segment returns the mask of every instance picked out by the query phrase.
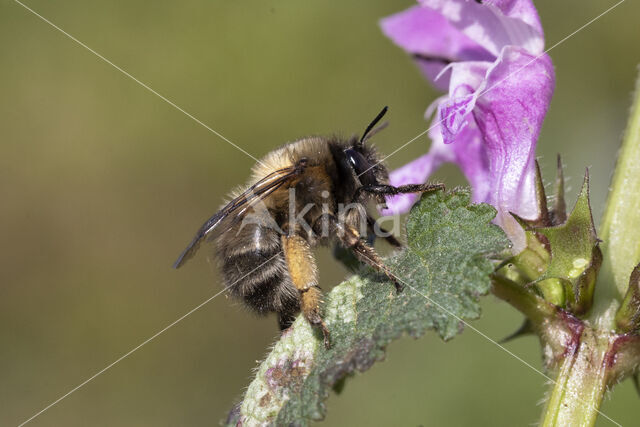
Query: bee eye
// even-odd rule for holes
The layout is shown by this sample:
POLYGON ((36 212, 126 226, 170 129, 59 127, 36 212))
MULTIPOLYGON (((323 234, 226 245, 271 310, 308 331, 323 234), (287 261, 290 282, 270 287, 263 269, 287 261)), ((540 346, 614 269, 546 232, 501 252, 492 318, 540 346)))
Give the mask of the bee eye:
POLYGON ((346 149, 345 153, 351 165, 358 176, 361 182, 366 185, 372 185, 376 183, 376 180, 370 165, 369 163, 363 155, 357 151, 353 149, 346 149))
POLYGON ((365 170, 368 166, 368 162, 366 160, 361 154, 356 151, 352 149, 346 149, 345 153, 350 163, 356 172, 356 173, 360 173, 365 170))

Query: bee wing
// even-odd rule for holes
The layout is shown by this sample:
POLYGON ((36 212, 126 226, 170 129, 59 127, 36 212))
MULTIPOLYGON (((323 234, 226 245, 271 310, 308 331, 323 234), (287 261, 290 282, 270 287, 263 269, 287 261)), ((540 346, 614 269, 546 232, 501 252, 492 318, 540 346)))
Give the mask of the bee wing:
MULTIPOLYGON (((248 209, 268 196, 293 178, 300 174, 301 170, 299 167, 292 166, 272 172, 250 187, 240 195, 232 200, 203 224, 197 232, 192 241, 180 255, 172 267, 179 268, 196 253, 204 239, 211 236, 214 231, 222 222, 232 214, 237 215, 231 221, 237 222, 248 209)), ((227 226, 224 231, 228 230, 227 226)))

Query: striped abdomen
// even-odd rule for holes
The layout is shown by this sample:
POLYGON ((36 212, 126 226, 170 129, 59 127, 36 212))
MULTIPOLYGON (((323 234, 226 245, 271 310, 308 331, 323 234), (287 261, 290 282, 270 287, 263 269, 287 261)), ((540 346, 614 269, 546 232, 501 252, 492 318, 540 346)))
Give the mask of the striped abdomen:
POLYGON ((299 308, 298 292, 291 281, 282 247, 281 236, 277 231, 257 224, 244 224, 240 230, 240 225, 229 230, 223 242, 220 242, 220 255, 224 278, 233 295, 243 298, 247 304, 259 313, 277 312, 281 314, 298 312, 299 308))

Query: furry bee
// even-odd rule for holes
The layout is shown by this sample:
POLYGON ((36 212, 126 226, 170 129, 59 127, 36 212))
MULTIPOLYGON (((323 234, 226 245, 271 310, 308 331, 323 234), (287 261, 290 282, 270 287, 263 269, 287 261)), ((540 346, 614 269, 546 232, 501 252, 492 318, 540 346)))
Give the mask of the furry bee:
MULTIPOLYGON (((330 335, 321 315, 321 292, 318 286, 317 268, 312 250, 316 245, 336 242, 353 252, 357 259, 384 274, 395 284, 398 292, 402 289, 400 282, 384 264, 380 256, 361 236, 361 229, 371 229, 375 222, 365 209, 371 200, 384 204, 384 196, 404 193, 427 192, 442 188, 440 184, 409 185, 397 187, 388 185, 388 172, 376 150, 365 142, 385 125, 373 129, 388 110, 385 106, 359 138, 316 137, 304 138, 286 145, 269 153, 252 168, 252 177, 245 188, 230 195, 231 200, 202 225, 191 242, 175 262, 174 268, 178 268, 191 258, 205 239, 215 241, 225 283, 233 295, 244 299, 245 303, 260 314, 276 312, 281 330, 288 328, 300 311, 314 327, 320 328, 323 334, 325 346, 330 347, 330 335), (259 205, 264 221, 248 221, 250 211, 256 211, 259 205), (345 214, 338 215, 338 205, 356 206, 345 214)), ((401 244, 389 234, 387 239, 394 247, 401 244)))

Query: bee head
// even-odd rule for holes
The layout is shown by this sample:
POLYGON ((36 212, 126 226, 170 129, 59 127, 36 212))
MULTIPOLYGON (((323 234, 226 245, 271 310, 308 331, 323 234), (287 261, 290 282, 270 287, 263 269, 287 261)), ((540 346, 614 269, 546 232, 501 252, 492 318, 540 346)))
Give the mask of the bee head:
POLYGON ((386 122, 374 130, 374 128, 386 113, 389 108, 385 106, 366 128, 359 140, 354 139, 352 144, 344 152, 349 164, 363 185, 374 185, 384 183, 388 180, 388 174, 376 151, 372 146, 365 144, 368 139, 375 134, 386 127, 386 122))
POLYGON ((374 172, 375 163, 371 163, 363 149, 363 147, 355 145, 345 150, 345 155, 351 167, 362 184, 363 185, 374 185, 378 183, 374 172))

